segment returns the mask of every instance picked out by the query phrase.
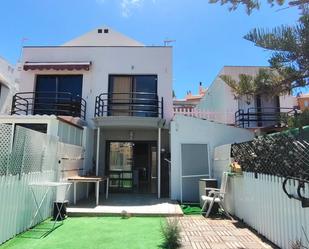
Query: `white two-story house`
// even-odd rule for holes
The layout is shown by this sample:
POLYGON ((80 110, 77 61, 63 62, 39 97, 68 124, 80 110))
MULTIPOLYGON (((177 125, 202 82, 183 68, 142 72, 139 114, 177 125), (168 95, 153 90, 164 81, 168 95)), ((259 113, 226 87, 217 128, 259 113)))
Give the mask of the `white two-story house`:
MULTIPOLYGON (((153 193, 159 196, 168 196, 169 177, 167 167, 163 166, 165 157, 169 151, 169 138, 168 127, 173 115, 172 104, 172 47, 163 46, 147 46, 109 28, 101 27, 74 39, 60 46, 29 46, 23 48, 21 66, 19 92, 14 96, 12 104, 12 120, 15 118, 27 123, 39 123, 50 116, 56 117, 79 128, 73 134, 82 134, 86 153, 86 168, 93 174, 110 177, 110 190, 116 192, 153 193)), ((49 127, 45 125, 38 128, 42 131, 49 132, 49 127)), ((54 134, 60 135, 61 126, 54 134)), ((62 136, 73 131, 62 131, 62 136)))
POLYGON ((240 74, 249 75, 253 77, 257 75, 260 69, 267 67, 251 66, 224 66, 220 71, 208 89, 206 93, 196 108, 201 112, 209 113, 213 113, 214 120, 225 124, 234 125, 238 127, 253 129, 259 128, 270 128, 280 126, 280 117, 282 113, 286 113, 289 115, 293 115, 296 107, 297 107, 297 98, 291 95, 275 96, 238 96, 234 93, 232 88, 220 77, 223 75, 229 76, 238 83, 240 74))

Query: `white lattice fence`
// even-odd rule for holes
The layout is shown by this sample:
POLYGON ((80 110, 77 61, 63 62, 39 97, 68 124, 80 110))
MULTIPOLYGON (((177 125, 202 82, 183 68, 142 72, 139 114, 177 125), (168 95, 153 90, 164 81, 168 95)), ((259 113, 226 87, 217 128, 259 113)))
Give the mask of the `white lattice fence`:
MULTIPOLYGON (((0 146, 0 234, 0 244, 28 228, 35 209, 29 184, 37 182, 55 181, 57 178, 57 173, 58 169, 57 162, 58 139, 48 136, 44 134, 21 127, 13 127, 9 125, 0 124, 0 133, 1 137, 0 146)), ((42 218, 45 219, 51 215, 52 204, 55 199, 55 192, 50 192, 42 206, 42 218)), ((35 189, 36 196, 40 199, 45 191, 44 187, 35 189)), ((34 224, 41 222, 41 219, 37 219, 34 224)))
POLYGON ((12 138, 12 126, 10 125, 6 125, 0 124, 0 168, 0 176, 2 175, 6 175, 8 170, 9 157, 11 148, 12 138))
POLYGON ((55 157, 57 150, 58 139, 46 135, 41 133, 18 126, 14 127, 11 125, 0 124, 0 175, 14 175, 33 172, 41 172, 45 170, 55 170, 55 157))
MULTIPOLYGON (((14 236, 26 230, 29 226, 35 210, 34 202, 31 195, 29 183, 65 180, 67 176, 78 174, 83 168, 84 151, 82 147, 58 142, 58 138, 51 137, 41 133, 18 126, 4 125, 0 123, 0 221, 0 244, 14 236)), ((49 193, 44 203, 43 203, 41 212, 44 219, 50 217, 52 209, 52 205, 59 193, 55 191, 49 193)), ((34 190, 39 200, 42 197, 46 189, 43 187, 39 187, 34 190)), ((42 221, 39 217, 33 224, 36 224, 42 221)), ((72 199, 72 193, 69 193, 69 199, 72 199)), ((86 191, 80 191, 82 194, 86 191)), ((78 190, 83 186, 79 186, 78 190)))

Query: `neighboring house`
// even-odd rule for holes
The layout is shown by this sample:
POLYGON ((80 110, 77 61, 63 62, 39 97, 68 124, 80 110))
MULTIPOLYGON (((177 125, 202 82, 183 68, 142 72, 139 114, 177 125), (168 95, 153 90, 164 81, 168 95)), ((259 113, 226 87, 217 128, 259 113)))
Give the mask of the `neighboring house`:
POLYGON ((17 82, 16 77, 16 73, 14 67, 11 65, 4 59, 0 57, 0 114, 10 113, 9 112, 12 99, 12 95, 16 90, 17 82))
POLYGON ((83 145, 86 149, 85 162, 90 171, 101 176, 106 175, 110 177, 110 191, 121 192, 154 193, 159 196, 169 196, 169 175, 168 167, 160 166, 168 163, 164 159, 169 153, 169 123, 173 116, 172 91, 172 48, 167 46, 147 46, 109 28, 103 27, 94 30, 68 42, 61 46, 29 46, 23 48, 21 65, 20 86, 19 92, 13 97, 12 110, 13 117, 2 117, 1 122, 16 123, 54 135, 59 135, 61 140, 68 132, 70 137, 76 136, 80 129, 84 129, 83 134, 83 145), (62 122, 78 128, 70 129, 62 125, 67 131, 59 133, 62 122), (45 121, 56 117, 57 122, 53 121, 45 121), (38 128, 35 124, 44 124, 38 128))
POLYGON ((194 95, 191 91, 188 91, 186 95, 183 99, 179 99, 175 98, 173 99, 173 103, 174 113, 180 113, 184 111, 194 111, 194 109, 196 106, 205 95, 207 89, 202 86, 202 82, 199 83, 198 94, 194 95))
POLYGON ((224 66, 216 77, 203 98, 197 106, 198 110, 206 112, 217 113, 220 117, 219 122, 245 128, 267 128, 276 126, 280 126, 279 119, 281 113, 287 113, 293 115, 294 111, 293 109, 297 107, 297 102, 296 97, 289 95, 268 97, 270 96, 256 96, 252 97, 248 96, 240 96, 236 98, 231 88, 219 77, 222 75, 230 75, 235 81, 239 80, 239 74, 245 74, 254 76, 258 73, 260 69, 266 67, 250 66, 224 66))
POLYGON ((301 111, 304 111, 305 109, 309 109, 309 95, 308 93, 306 94, 301 94, 301 95, 297 97, 298 104, 301 111))
POLYGON ((171 139, 171 198, 179 200, 183 202, 195 203, 200 201, 200 197, 199 193, 205 193, 203 189, 199 189, 199 179, 205 179, 214 178, 220 169, 216 168, 214 162, 216 160, 215 155, 215 148, 220 145, 238 143, 251 140, 254 138, 254 134, 251 130, 234 127, 203 119, 181 115, 176 115, 171 123, 170 133, 171 139))

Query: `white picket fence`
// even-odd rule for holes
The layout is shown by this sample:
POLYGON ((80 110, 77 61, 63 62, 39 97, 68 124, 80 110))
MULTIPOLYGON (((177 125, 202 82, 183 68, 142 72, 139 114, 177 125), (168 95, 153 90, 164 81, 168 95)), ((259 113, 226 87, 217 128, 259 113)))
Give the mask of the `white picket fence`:
MULTIPOLYGON (((0 176, 0 244, 20 233, 28 229, 34 214, 35 208, 35 203, 33 199, 29 185, 29 183, 48 181, 53 181, 55 176, 55 171, 46 171, 44 172, 36 172, 25 174, 20 177, 17 175, 0 176)), ((41 213, 44 219, 45 219, 51 215, 52 203, 54 197, 54 193, 50 192, 42 206, 41 213)), ((35 193, 38 198, 42 198, 45 190, 44 188, 36 188, 35 193)), ((42 220, 36 219, 34 224, 38 223, 42 220)))
POLYGON ((202 110, 190 107, 174 107, 174 114, 178 114, 186 116, 200 118, 220 123, 229 124, 234 124, 235 122, 235 113, 233 112, 213 112, 205 110, 202 110))
MULTIPOLYGON (((0 244, 29 228, 33 216, 36 209, 35 203, 31 192, 30 183, 43 182, 59 181, 66 180, 62 173, 71 172, 77 175, 79 170, 83 170, 83 148, 79 146, 61 143, 59 143, 57 138, 51 137, 41 133, 21 127, 14 129, 9 125, 0 124, 0 202, 0 244), (12 142, 14 136, 14 144, 12 142)), ((57 194, 56 190, 51 190, 47 196, 40 209, 43 220, 49 217, 51 216, 53 203, 56 199, 57 194)), ((47 188, 36 186, 33 190, 38 200, 41 200, 47 188)), ((42 220, 39 216, 33 223, 38 225, 42 220)))
MULTIPOLYGON (((300 201, 293 199, 289 199, 282 189, 283 178, 269 175, 259 174, 256 179, 254 173, 244 173, 243 176, 233 176, 229 178, 228 192, 226 196, 226 205, 229 212, 235 215, 268 239, 280 247, 286 249, 291 248, 293 242, 301 240, 304 245, 309 246, 305 236, 309 237, 309 208, 302 208, 300 201)), ((287 184, 287 191, 296 195, 297 183, 293 181, 287 184)), ((309 197, 309 184, 306 183, 304 196, 309 197)))

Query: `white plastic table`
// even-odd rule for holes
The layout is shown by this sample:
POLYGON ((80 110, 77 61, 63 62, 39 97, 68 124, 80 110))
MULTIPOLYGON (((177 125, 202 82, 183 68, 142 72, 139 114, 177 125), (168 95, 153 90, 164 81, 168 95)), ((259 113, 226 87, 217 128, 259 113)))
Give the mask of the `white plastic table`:
POLYGON ((69 177, 68 180, 69 182, 73 182, 74 192, 74 206, 76 203, 76 185, 79 181, 80 184, 82 182, 87 183, 87 196, 88 198, 89 183, 95 183, 96 185, 96 205, 99 205, 99 186, 100 182, 105 181, 106 181, 106 189, 105 198, 108 199, 109 183, 109 177, 103 176, 105 177, 91 176, 76 176, 72 177, 69 177))
MULTIPOLYGON (((30 188, 32 193, 32 196, 36 206, 36 210, 29 226, 30 230, 32 228, 34 220, 39 214, 42 221, 44 219, 40 211, 41 208, 45 199, 46 199, 47 195, 52 188, 65 187, 65 192, 63 196, 63 200, 58 200, 62 202, 61 203, 60 207, 57 205, 57 214, 52 227, 47 233, 47 234, 51 232, 54 229, 57 222, 58 218, 61 214, 61 209, 62 211, 64 201, 72 183, 64 182, 50 182, 46 181, 48 182, 41 182, 29 183, 30 188), (41 200, 39 201, 38 202, 38 198, 35 193, 34 188, 37 188, 40 187, 46 188, 43 196, 41 200)), ((62 222, 61 224, 63 224, 63 219, 62 222)))

